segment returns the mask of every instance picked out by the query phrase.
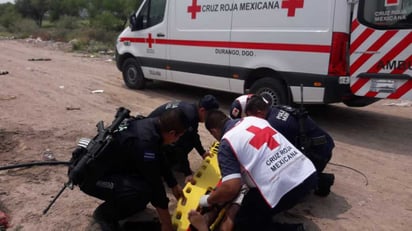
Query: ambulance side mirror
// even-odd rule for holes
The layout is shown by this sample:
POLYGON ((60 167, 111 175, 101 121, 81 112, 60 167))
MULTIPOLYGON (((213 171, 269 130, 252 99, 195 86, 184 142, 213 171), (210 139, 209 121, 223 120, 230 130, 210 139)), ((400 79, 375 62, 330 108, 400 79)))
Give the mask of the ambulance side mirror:
POLYGON ((132 31, 140 30, 146 28, 147 28, 148 21, 146 16, 144 15, 140 15, 136 17, 136 15, 134 14, 132 15, 131 15, 129 19, 130 25, 132 31))
POLYGON ((138 26, 136 15, 134 14, 132 14, 129 19, 130 27, 131 27, 131 31, 139 30, 138 29, 137 24, 138 26))

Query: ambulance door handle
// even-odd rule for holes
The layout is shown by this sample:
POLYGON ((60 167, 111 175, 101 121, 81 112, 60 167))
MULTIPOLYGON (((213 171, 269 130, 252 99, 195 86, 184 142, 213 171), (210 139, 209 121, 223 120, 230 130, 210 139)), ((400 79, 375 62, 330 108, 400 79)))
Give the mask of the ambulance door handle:
POLYGON ((165 34, 161 33, 159 33, 158 32, 157 37, 165 37, 165 34))

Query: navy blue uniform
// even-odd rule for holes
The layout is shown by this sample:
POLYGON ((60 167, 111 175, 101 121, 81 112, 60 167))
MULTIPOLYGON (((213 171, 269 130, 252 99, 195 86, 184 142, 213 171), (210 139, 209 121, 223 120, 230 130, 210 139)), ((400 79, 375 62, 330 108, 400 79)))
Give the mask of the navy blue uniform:
POLYGON ((108 147, 88 170, 90 173, 84 184, 80 185, 81 190, 90 195, 96 197, 105 201, 96 211, 100 208, 100 216, 116 221, 123 219, 133 214, 146 208, 147 204, 150 203, 156 207, 167 209, 169 201, 163 183, 164 179, 169 187, 177 186, 177 182, 168 166, 160 149, 162 141, 156 118, 148 118, 146 119, 130 121, 126 130, 115 133, 113 142, 108 147))
POLYGON ((188 155, 194 147, 201 156, 206 152, 202 145, 198 131, 199 119, 198 112, 198 108, 196 104, 179 101, 171 102, 161 105, 148 115, 148 117, 153 117, 160 116, 162 113, 171 108, 178 108, 182 110, 188 119, 189 123, 189 127, 185 133, 183 134, 175 144, 167 146, 163 151, 171 154, 169 155, 165 155, 169 158, 169 162, 174 166, 177 166, 178 170, 182 172, 186 176, 191 175, 192 173, 188 159, 188 155))
MULTIPOLYGON (((308 138, 311 145, 306 150, 301 150, 313 163, 318 172, 322 172, 331 158, 333 149, 335 145, 332 137, 318 126, 316 124, 307 114, 304 120, 304 131, 307 138, 308 138)), ((300 136, 300 131, 299 118, 295 115, 296 111, 293 108, 285 106, 276 106, 270 108, 266 118, 270 125, 282 134, 293 144, 300 149, 302 145, 299 138, 300 136)))

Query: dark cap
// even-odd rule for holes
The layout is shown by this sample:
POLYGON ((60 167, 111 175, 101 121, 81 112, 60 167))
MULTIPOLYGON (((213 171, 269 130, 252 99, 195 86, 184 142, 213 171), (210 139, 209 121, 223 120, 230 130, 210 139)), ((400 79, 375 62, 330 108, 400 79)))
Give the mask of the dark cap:
POLYGON ((201 107, 206 108, 204 109, 208 111, 210 110, 217 109, 219 108, 219 104, 217 100, 214 96, 209 94, 210 95, 206 95, 200 99, 199 103, 199 107, 201 107))

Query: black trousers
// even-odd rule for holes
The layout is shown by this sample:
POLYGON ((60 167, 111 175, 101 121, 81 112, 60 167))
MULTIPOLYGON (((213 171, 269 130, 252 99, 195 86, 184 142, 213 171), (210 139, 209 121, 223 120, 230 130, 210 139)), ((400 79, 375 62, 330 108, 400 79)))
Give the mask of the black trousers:
POLYGON ((251 188, 244 198, 239 211, 235 219, 235 230, 240 231, 255 231, 253 230, 265 231, 274 230, 272 221, 272 216, 286 210, 290 209, 303 200, 303 198, 316 188, 317 180, 317 173, 314 173, 306 179, 306 180, 283 196, 276 206, 272 209, 265 201, 258 189, 255 188, 251 188))
POLYGON ((164 147, 163 148, 163 152, 171 168, 175 171, 181 172, 182 173, 186 176, 191 175, 192 173, 190 166, 189 158, 188 156, 191 151, 194 147, 190 145, 182 145, 178 143, 174 145, 168 145, 164 147))
POLYGON ((145 181, 137 176, 117 174, 105 177, 104 177, 96 182, 82 185, 81 190, 91 196, 104 200, 104 203, 98 206, 100 218, 110 221, 119 221, 136 213, 145 209, 150 200, 151 190, 145 181))

